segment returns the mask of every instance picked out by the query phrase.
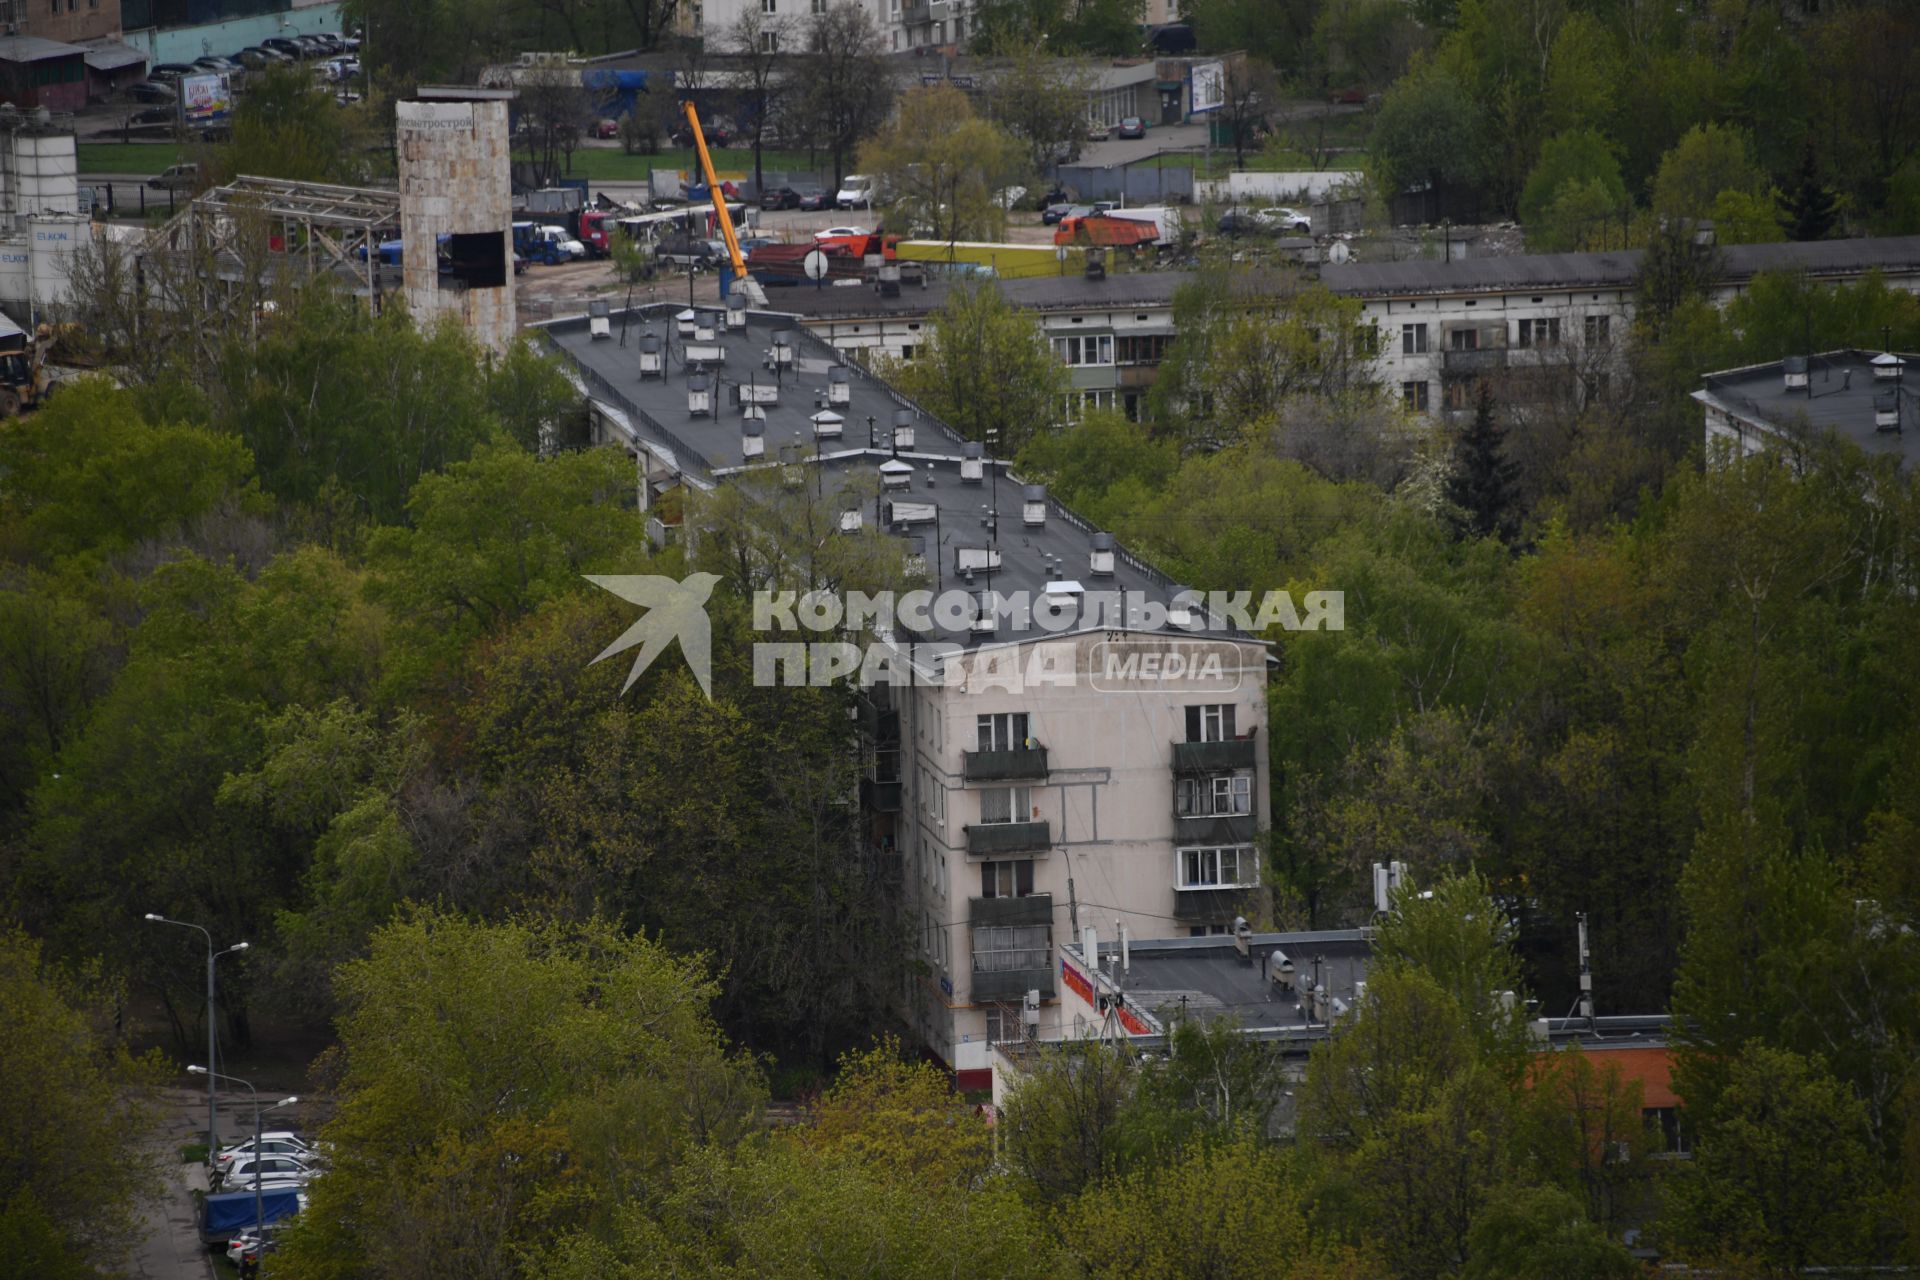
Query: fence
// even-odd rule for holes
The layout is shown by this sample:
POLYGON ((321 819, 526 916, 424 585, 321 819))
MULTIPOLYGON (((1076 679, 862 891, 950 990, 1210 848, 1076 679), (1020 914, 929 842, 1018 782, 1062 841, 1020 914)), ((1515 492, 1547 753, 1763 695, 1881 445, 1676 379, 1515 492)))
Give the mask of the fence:
POLYGON ((1191 202, 1195 192, 1195 179, 1193 166, 1166 167, 1137 165, 1104 168, 1082 165, 1063 165, 1056 171, 1059 185, 1083 200, 1119 200, 1128 205, 1191 202))

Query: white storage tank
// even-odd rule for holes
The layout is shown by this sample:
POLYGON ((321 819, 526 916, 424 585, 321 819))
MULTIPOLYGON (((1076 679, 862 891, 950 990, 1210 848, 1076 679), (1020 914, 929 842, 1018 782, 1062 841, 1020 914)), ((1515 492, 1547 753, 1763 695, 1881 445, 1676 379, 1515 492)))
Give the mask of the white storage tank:
POLYGON ((23 127, 11 135, 13 189, 9 193, 12 210, 21 218, 40 213, 79 214, 75 136, 70 132, 23 127))
POLYGON ((24 234, 0 240, 0 304, 22 315, 29 314, 31 299, 31 244, 24 234))
POLYGON ((90 221, 70 214, 62 215, 36 215, 28 218, 31 253, 30 272, 32 300, 36 308, 62 308, 69 304, 72 294, 71 275, 76 254, 90 239, 90 221))

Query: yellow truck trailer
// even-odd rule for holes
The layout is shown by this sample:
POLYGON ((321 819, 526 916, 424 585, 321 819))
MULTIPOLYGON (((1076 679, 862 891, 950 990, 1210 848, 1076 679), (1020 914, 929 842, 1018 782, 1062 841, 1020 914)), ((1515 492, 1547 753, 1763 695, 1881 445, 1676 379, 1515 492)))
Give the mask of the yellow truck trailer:
POLYGON ((898 260, 924 262, 929 269, 986 275, 1008 279, 1080 274, 1084 268, 1083 249, 1078 246, 1057 247, 1050 244, 1022 244, 979 242, 952 242, 903 239, 895 245, 898 260))

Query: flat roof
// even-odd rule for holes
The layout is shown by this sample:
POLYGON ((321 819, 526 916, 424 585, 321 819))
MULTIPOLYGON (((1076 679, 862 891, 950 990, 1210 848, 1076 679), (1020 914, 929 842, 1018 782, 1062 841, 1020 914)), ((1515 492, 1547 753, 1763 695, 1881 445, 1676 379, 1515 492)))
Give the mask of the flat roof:
MULTIPOLYGON (((1323 264, 1319 278, 1335 292, 1365 296, 1501 292, 1515 292, 1530 289, 1630 287, 1635 281, 1643 254, 1639 249, 1592 253, 1468 257, 1445 262, 1421 259, 1386 263, 1323 264)), ((1839 240, 1725 246, 1718 248, 1722 282, 1745 280, 1764 272, 1803 271, 1822 276, 1862 274, 1875 269, 1920 270, 1920 235, 1839 240)))
POLYGON ((147 61, 148 56, 144 51, 123 42, 109 38, 102 38, 83 42, 84 61, 87 66, 102 71, 109 71, 147 61))
POLYGON ((1785 359, 1708 375, 1692 398, 1744 422, 1789 437, 1808 432, 1837 434, 1871 456, 1890 455, 1904 465, 1920 456, 1920 355, 1904 354, 1904 378, 1895 384, 1876 380, 1874 358, 1881 353, 1848 349, 1805 357, 1806 387, 1787 388, 1785 359), (1880 430, 1875 422, 1879 398, 1891 391, 1903 430, 1880 430))
MULTIPOLYGON (((1231 935, 1135 941, 1129 944, 1129 965, 1123 970, 1112 960, 1118 945, 1111 939, 1099 939, 1100 954, 1109 961, 1100 968, 1106 986, 1117 986, 1131 1007, 1149 1013, 1164 1027, 1186 1016, 1206 1021, 1232 1016, 1245 1032, 1282 1039, 1323 1037, 1328 1027, 1300 997, 1320 985, 1337 1009, 1352 1009, 1365 980, 1372 944, 1365 931, 1355 929, 1308 932, 1256 933, 1250 937, 1250 957, 1242 957, 1231 935), (1269 958, 1277 952, 1292 964, 1292 986, 1275 983, 1269 976, 1269 958)), ((1081 964, 1088 963, 1078 941, 1063 944, 1062 950, 1081 964)))
MULTIPOLYGON (((1077 269, 1057 277, 1041 276, 991 281, 1012 305, 1041 312, 1134 307, 1163 308, 1170 306, 1178 289, 1197 278, 1191 271, 1110 272, 1104 279, 1089 280, 1077 269)), ((829 287, 783 286, 769 290, 770 307, 810 319, 906 316, 926 314, 942 306, 955 287, 952 281, 932 274, 925 286, 903 285, 897 297, 882 296, 874 285, 829 287)))
POLYGON ((410 96, 412 100, 429 102, 438 101, 499 101, 510 100, 517 96, 517 91, 511 88, 498 88, 471 86, 422 85, 410 96))
MULTIPOLYGON (((718 308, 656 304, 607 314, 611 337, 594 339, 586 316, 536 326, 580 374, 587 396, 684 477, 706 488, 776 463, 818 467, 822 483, 835 494, 873 487, 887 469, 907 482, 858 501, 863 528, 921 540, 933 589, 968 589, 1041 595, 1050 584, 1073 581, 1086 593, 1124 591, 1165 605, 1176 587, 1172 580, 1048 494, 1041 524, 1026 524, 1027 485, 1003 458, 983 466, 982 481, 962 481, 960 470, 969 445, 957 432, 782 314, 748 311, 743 327, 728 330, 718 308), (998 550, 999 566, 968 579, 960 569, 961 551, 998 550), (640 377, 638 356, 646 338, 665 351, 666 377, 640 377), (678 332, 680 314, 691 309, 715 316, 711 341, 678 332), (747 457, 747 402, 759 402, 762 455, 747 457), (706 377, 712 410, 696 416, 689 408, 691 379, 706 377), (914 443, 896 455, 891 446, 893 425, 903 413, 914 425, 914 443), (1096 539, 1110 544, 1115 554, 1112 576, 1091 573, 1096 539), (792 369, 772 368, 775 336, 784 334, 792 349, 792 369), (823 412, 839 415, 838 434, 819 435, 814 419, 823 412), (847 404, 829 405, 828 387, 837 380, 847 387, 847 404), (997 512, 997 538, 988 531, 989 512, 997 512)), ((1051 634, 1038 626, 1022 631, 936 633, 927 637, 976 646, 1035 640, 1051 634)), ((1190 634, 1218 639, 1226 632, 1202 629, 1190 634)))

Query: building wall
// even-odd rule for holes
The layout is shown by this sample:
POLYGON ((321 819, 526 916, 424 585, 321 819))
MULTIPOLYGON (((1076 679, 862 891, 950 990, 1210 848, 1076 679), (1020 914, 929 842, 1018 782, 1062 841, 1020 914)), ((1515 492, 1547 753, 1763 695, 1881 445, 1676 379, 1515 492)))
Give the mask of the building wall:
POLYGON ((31 63, 0 62, 0 99, 22 108, 44 107, 51 111, 71 113, 85 108, 87 95, 87 78, 81 57, 77 53, 71 57, 47 59, 31 63))
MULTIPOLYGON (((15 0, 11 7, 12 20, 18 27, 16 34, 70 43, 96 38, 116 36, 121 31, 122 11, 120 0, 15 0)), ((0 15, 8 11, 8 6, 0 3, 0 15)))
POLYGON ((407 248, 403 263, 408 306, 423 324, 443 315, 456 317, 481 342, 497 351, 508 350, 516 331, 511 235, 512 222, 507 101, 407 101, 397 107, 402 238, 407 248), (471 288, 441 279, 438 267, 438 236, 476 233, 499 234, 504 271, 500 287, 471 288))
POLYGON ((341 31, 342 27, 338 3, 331 2, 297 7, 287 11, 190 26, 160 29, 149 27, 125 32, 123 40, 148 52, 150 65, 166 62, 190 62, 205 56, 225 56, 268 38, 341 31))
MULTIPOLYGON (((1118 922, 1135 938, 1174 937, 1228 921, 1183 915, 1176 883, 1180 820, 1176 819, 1172 744, 1185 738, 1185 708, 1192 703, 1233 704, 1237 734, 1253 734, 1252 826, 1264 830, 1269 822, 1264 647, 1248 641, 1232 647, 1240 663, 1231 692, 1209 680, 1174 680, 1111 691, 1094 688, 1083 673, 1099 667, 1105 634, 1060 637, 1009 648, 1025 671, 1034 657, 1083 674, 1072 687, 1046 685, 1013 693, 978 673, 963 683, 903 691, 900 837, 906 902, 931 974, 917 995, 917 1021, 930 1046, 974 1087, 984 1087, 989 1013, 1000 1011, 1003 1001, 974 999, 972 902, 982 894, 981 864, 1004 859, 968 854, 966 826, 981 823, 983 792, 1002 783, 966 781, 964 756, 976 746, 976 716, 1006 712, 1026 712, 1030 736, 1048 750, 1049 774, 1027 785, 1030 805, 1050 825, 1048 850, 1004 858, 1033 858, 1033 894, 1050 896, 1053 942, 1068 936, 1076 899, 1081 922, 1112 938, 1118 922)), ((1167 637, 1128 633, 1126 644, 1163 645, 1167 637)), ((1018 498, 1003 477, 1001 502, 1018 498)))

